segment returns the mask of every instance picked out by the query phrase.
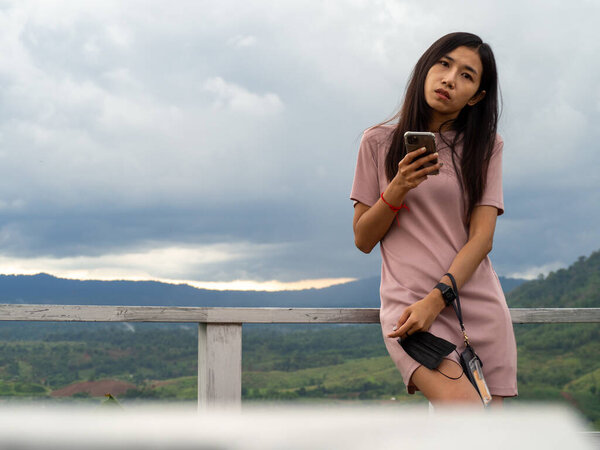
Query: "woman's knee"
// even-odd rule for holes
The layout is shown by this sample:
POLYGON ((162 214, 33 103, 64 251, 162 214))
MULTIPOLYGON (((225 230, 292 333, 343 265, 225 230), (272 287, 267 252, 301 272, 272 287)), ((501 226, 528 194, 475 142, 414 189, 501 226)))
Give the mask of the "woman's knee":
POLYGON ((444 359, 438 368, 443 374, 435 370, 431 370, 422 365, 417 368, 413 374, 411 380, 433 404, 440 404, 457 403, 473 405, 482 405, 480 397, 476 390, 463 372, 461 367, 453 361, 444 359))

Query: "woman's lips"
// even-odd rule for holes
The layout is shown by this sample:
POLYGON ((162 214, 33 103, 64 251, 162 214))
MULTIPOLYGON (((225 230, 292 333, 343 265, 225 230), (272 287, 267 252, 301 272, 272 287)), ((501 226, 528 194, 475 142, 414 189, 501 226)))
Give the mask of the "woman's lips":
POLYGON ((446 90, 442 89, 436 89, 435 92, 441 98, 448 100, 450 99, 450 95, 449 94, 446 90))

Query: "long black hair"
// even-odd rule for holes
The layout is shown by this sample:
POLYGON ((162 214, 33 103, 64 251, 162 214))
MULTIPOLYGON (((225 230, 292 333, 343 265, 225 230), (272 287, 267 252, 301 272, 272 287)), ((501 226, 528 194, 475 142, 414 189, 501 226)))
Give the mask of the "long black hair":
POLYGON ((487 178, 487 170, 495 143, 499 113, 498 77, 494 55, 489 45, 483 42, 477 35, 463 32, 456 32, 445 35, 432 44, 419 59, 410 77, 401 109, 395 116, 379 125, 398 119, 385 163, 386 175, 390 182, 398 172, 398 164, 406 154, 403 136, 406 131, 427 131, 431 118, 431 108, 425 100, 424 85, 429 69, 443 57, 458 47, 463 46, 476 50, 481 60, 483 69, 479 88, 477 94, 484 90, 485 97, 473 106, 465 106, 454 120, 441 124, 439 131, 447 125, 456 132, 451 142, 447 142, 445 136, 439 135, 452 150, 452 160, 463 191, 467 193, 467 200, 465 214, 466 223, 470 222, 470 216, 476 204, 482 197, 487 178), (461 139, 463 144, 460 174, 455 162, 455 147, 461 139))

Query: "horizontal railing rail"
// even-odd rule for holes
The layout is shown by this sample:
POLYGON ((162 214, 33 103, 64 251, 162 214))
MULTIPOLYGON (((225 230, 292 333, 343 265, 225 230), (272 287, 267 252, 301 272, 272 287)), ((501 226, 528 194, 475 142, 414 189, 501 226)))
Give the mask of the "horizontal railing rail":
MULTIPOLYGON (((169 323, 198 323, 198 408, 227 404, 241 407, 242 323, 301 323, 360 324, 379 323, 379 308, 290 308, 186 307, 67 305, 1 304, 0 309, 0 321, 73 322, 146 322, 169 323)), ((600 308, 510 308, 512 323, 600 323, 600 308)))
MULTIPOLYGON (((286 308, 264 307, 245 308, 239 307, 190 307, 79 305, 0 304, 0 321, 43 321, 76 322, 149 322, 172 323, 379 323, 379 308, 286 308)), ((510 308, 512 323, 600 323, 600 308, 510 308)))

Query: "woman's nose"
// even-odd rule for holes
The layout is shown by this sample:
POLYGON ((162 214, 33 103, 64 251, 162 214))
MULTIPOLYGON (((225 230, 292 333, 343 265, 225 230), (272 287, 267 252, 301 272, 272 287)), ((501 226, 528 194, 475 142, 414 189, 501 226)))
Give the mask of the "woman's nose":
POLYGON ((446 77, 446 78, 442 80, 442 84, 449 88, 454 88, 454 81, 452 78, 446 77))
POLYGON ((442 81, 442 83, 448 87, 449 88, 454 88, 455 86, 455 79, 457 75, 454 71, 448 71, 445 75, 442 81))

